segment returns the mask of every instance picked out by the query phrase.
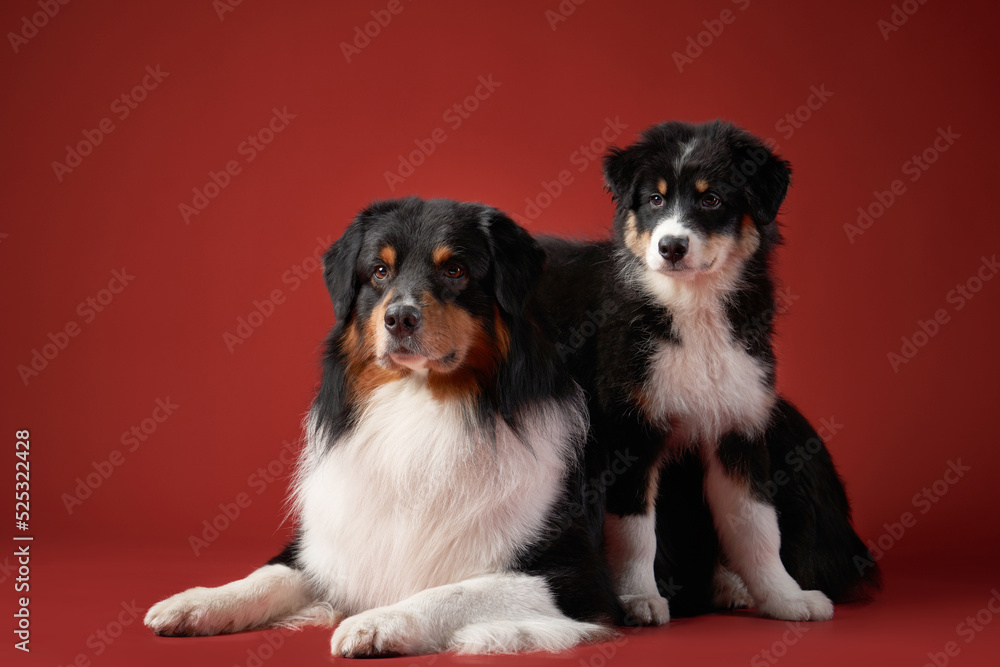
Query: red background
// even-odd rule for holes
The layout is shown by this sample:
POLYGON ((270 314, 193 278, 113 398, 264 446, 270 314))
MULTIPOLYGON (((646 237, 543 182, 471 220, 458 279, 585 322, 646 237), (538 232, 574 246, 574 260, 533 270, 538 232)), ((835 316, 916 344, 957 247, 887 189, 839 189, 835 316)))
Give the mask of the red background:
MULTIPOLYGON (((626 145, 643 127, 667 119, 728 119, 777 142, 796 174, 782 214, 786 239, 777 270, 793 298, 779 325, 780 386, 816 422, 829 417, 842 426, 829 444, 853 497, 858 529, 876 539, 906 511, 917 520, 883 555, 887 593, 873 606, 841 608, 832 623, 813 625, 782 659, 788 664, 834 661, 922 664, 949 641, 960 642, 954 664, 973 665, 998 652, 998 624, 986 626, 966 645, 955 625, 985 607, 998 574, 997 332, 1000 280, 989 281, 960 311, 947 295, 1000 249, 996 218, 996 4, 928 2, 885 40, 877 25, 894 11, 887 2, 586 2, 553 28, 545 14, 559 3, 410 3, 348 62, 341 49, 387 2, 243 3, 220 17, 210 1, 69 3, 23 44, 0 47, 3 88, 1 270, 5 318, 1 353, 3 435, 12 453, 16 429, 31 429, 32 654, 13 651, 8 628, 15 604, 12 546, 0 552, 4 653, 21 663, 68 664, 82 654, 94 664, 244 664, 263 641, 261 634, 194 640, 160 640, 133 621, 110 645, 93 638, 98 630, 111 631, 122 602, 146 606, 193 584, 215 585, 242 575, 276 552, 288 531, 280 526, 288 470, 263 485, 250 476, 276 459, 282 442, 295 440, 317 379, 318 347, 334 317, 318 271, 293 290, 282 276, 340 234, 358 209, 374 198, 413 194, 485 201, 505 209, 534 231, 600 236, 613 210, 597 164, 573 154, 599 136, 609 117, 627 125, 617 141, 626 145), (178 208, 232 159, 242 170, 187 225, 178 208), (188 539, 243 492, 251 503, 196 557, 188 539), (853 244, 843 228, 900 178, 906 190, 853 244), (897 373, 886 358, 940 308, 948 319, 897 373), (285 300, 231 353, 223 337, 277 288, 285 300), (106 118, 116 127, 60 182, 52 166, 106 118), (384 176, 439 127, 447 137, 393 192, 384 176), (124 462, 69 514, 63 497, 116 450, 124 462), (24 382, 17 370, 71 321, 81 327, 44 369, 24 382), (970 471, 922 515, 912 499, 959 459, 970 471), (960 136, 915 183, 902 169, 948 127, 960 136), (266 126, 275 107, 296 117, 249 163, 239 144, 266 126), (169 73, 124 120, 110 104, 142 81, 147 65, 169 73), (121 268, 135 279, 88 323, 77 305, 100 292, 121 268), (180 406, 133 452, 120 435, 153 415, 156 399, 180 406), (455 129, 443 115, 474 92, 481 75, 501 84, 455 129), (782 119, 808 102, 813 85, 833 93, 789 138, 782 119), (680 72, 672 56, 709 27, 722 31, 680 72), (565 169, 574 179, 538 216, 527 207, 565 169), (712 24, 728 8, 733 22, 712 24)), ((504 659, 593 665, 717 657, 745 664, 782 637, 785 624, 737 615, 696 619, 626 635, 620 647, 584 647, 566 656, 504 659)), ((270 664, 325 664, 328 632, 316 630, 287 640, 270 664)), ((35 2, 16 0, 0 8, 3 32, 22 31, 22 18, 40 11, 35 2)))

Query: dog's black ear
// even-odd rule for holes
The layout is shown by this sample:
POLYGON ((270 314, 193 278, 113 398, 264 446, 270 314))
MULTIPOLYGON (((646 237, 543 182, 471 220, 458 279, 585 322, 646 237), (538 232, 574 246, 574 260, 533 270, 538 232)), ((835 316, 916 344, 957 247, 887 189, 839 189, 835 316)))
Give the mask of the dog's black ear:
POLYGON ((743 131, 737 131, 732 140, 732 147, 735 164, 734 179, 743 182, 743 189, 752 217, 757 224, 763 226, 774 222, 789 187, 791 176, 791 167, 789 163, 773 153, 763 142, 743 131))
POLYGON ((323 257, 324 278, 334 306, 335 315, 338 322, 345 321, 351 313, 359 286, 357 262, 364 236, 362 217, 360 214, 348 227, 343 234, 329 249, 323 257))
POLYGON ((544 251, 534 238, 522 227, 499 211, 491 210, 486 221, 492 254, 495 297, 503 310, 511 314, 518 314, 524 309, 529 297, 539 281, 543 270, 546 256, 544 251))
POLYGON ((639 171, 642 164, 642 149, 638 146, 633 146, 623 149, 615 146, 610 148, 603 158, 603 169, 606 186, 619 206, 627 209, 632 207, 632 200, 639 171))

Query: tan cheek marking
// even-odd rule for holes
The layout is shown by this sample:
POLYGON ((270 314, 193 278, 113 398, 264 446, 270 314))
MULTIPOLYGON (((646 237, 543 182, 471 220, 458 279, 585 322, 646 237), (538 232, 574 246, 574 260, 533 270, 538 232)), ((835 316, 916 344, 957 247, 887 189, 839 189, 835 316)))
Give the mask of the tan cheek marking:
POLYGON ((667 184, 665 180, 661 178, 658 182, 657 185, 658 192, 662 195, 666 195, 667 189, 667 184))
POLYGON ((749 215, 745 215, 741 222, 741 232, 740 239, 737 245, 744 257, 749 257, 757 250, 760 244, 760 237, 755 224, 749 215))
POLYGON ((489 338, 480 322, 465 310, 452 304, 441 304, 436 302, 429 309, 425 307, 425 321, 429 327, 426 333, 427 339, 435 348, 432 353, 440 357, 455 350, 458 361, 458 367, 436 367, 432 362, 427 384, 436 398, 468 399, 478 395, 485 383, 492 377, 497 365, 498 355, 497 344, 489 338))
POLYGON ((709 188, 709 184, 705 179, 700 179, 695 182, 695 187, 698 192, 702 193, 706 192, 709 188))
POLYGON ((637 220, 634 213, 630 212, 626 221, 625 226, 624 240, 626 245, 633 254, 641 259, 645 258, 647 249, 651 240, 651 233, 647 231, 639 233, 637 229, 637 220))
POLYGON ((379 387, 387 383, 398 379, 403 375, 399 372, 390 370, 381 367, 376 363, 377 329, 372 330, 379 311, 384 319, 384 307, 375 311, 369 319, 362 321, 355 320, 348 325, 340 344, 341 352, 346 356, 348 390, 354 400, 364 400, 379 387))
POLYGON ((438 246, 433 250, 432 258, 436 267, 441 265, 453 256, 453 251, 451 248, 444 246, 438 246))
POLYGON ((395 270, 397 256, 395 248, 391 246, 386 246, 381 249, 379 256, 381 260, 387 265, 390 270, 395 270))

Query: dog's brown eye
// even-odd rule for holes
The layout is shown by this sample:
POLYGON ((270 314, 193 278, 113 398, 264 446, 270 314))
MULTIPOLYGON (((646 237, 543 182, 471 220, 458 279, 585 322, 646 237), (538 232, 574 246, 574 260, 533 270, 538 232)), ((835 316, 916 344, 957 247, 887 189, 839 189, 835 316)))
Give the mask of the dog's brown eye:
POLYGON ((651 205, 655 207, 661 207, 664 202, 664 198, 659 194, 655 194, 651 195, 649 200, 651 205))
POLYGON ((386 266, 380 264, 375 267, 373 271, 373 277, 378 280, 384 280, 388 276, 389 272, 386 266))
POLYGON ((462 277, 465 273, 463 268, 455 264, 449 264, 445 269, 445 274, 448 278, 457 279, 462 277))
POLYGON ((713 194, 705 194, 701 199, 701 204, 703 207, 713 209, 719 207, 721 204, 721 199, 717 196, 713 194))

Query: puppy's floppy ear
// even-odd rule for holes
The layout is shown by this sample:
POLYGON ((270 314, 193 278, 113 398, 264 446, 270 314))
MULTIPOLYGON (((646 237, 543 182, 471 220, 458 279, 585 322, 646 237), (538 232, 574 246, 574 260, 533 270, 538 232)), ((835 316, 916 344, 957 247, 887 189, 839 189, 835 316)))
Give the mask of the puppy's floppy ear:
POLYGON ((364 236, 364 231, 360 215, 345 231, 343 235, 332 245, 323 257, 324 278, 334 306, 335 315, 338 322, 344 322, 351 313, 359 286, 357 270, 357 261, 364 236))
POLYGON ((492 254, 495 296, 503 310, 511 314, 519 314, 524 308, 530 295, 540 279, 544 266, 546 256, 544 251, 537 242, 526 230, 498 210, 492 209, 487 213, 486 225, 492 254))
POLYGON ((606 186, 619 206, 627 209, 632 207, 632 200, 635 188, 635 182, 642 163, 642 151, 639 146, 635 145, 624 149, 615 146, 610 148, 603 158, 603 169, 606 186))
POLYGON ((743 131, 737 131, 731 141, 735 164, 734 179, 745 181, 743 187, 752 218, 759 225, 767 225, 774 222, 790 185, 791 167, 789 163, 776 155, 760 140, 743 131))

